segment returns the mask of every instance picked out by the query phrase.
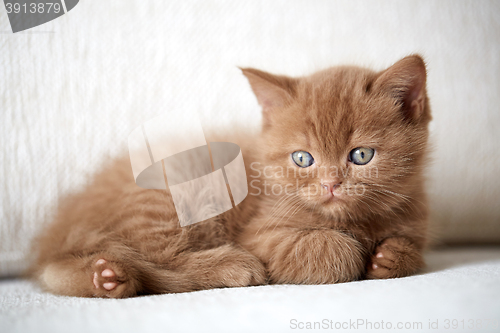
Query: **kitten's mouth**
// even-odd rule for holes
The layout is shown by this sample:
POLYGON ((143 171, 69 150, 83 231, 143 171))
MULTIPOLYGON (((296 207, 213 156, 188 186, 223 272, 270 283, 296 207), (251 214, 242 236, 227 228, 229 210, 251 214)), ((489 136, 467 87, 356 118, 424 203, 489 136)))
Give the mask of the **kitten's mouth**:
POLYGON ((335 195, 334 193, 328 193, 323 196, 324 200, 324 204, 327 204, 339 201, 339 195, 335 195))

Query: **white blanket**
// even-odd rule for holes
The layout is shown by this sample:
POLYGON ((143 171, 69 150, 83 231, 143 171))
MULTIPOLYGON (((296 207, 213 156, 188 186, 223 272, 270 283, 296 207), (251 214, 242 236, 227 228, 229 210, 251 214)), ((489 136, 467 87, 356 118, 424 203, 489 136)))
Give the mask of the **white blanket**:
POLYGON ((426 255, 428 266, 425 273, 400 279, 362 281, 333 285, 274 285, 244 288, 220 289, 188 293, 151 296, 118 300, 114 299, 92 299, 56 296, 42 292, 30 282, 21 280, 5 280, 0 283, 0 332, 72 333, 111 332, 280 332, 308 331, 307 324, 319 326, 321 331, 364 331, 372 326, 374 331, 381 331, 381 327, 396 329, 402 327, 399 331, 436 332, 440 331, 457 332, 498 332, 500 328, 500 248, 458 248, 431 252, 426 255))

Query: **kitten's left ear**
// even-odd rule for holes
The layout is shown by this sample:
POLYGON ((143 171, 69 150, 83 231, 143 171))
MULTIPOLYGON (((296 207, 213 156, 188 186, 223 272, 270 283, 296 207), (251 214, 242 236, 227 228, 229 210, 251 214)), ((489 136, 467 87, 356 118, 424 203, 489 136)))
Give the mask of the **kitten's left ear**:
POLYGON ((263 126, 267 127, 271 125, 274 111, 283 107, 290 103, 295 95, 296 79, 290 78, 285 76, 275 75, 251 68, 240 68, 245 76, 246 76, 255 95, 263 110, 263 126))
POLYGON ((417 121, 425 116, 429 116, 428 112, 426 92, 426 68, 423 59, 417 55, 413 55, 404 58, 379 74, 373 85, 373 90, 378 90, 391 95, 401 107, 405 119, 417 121))

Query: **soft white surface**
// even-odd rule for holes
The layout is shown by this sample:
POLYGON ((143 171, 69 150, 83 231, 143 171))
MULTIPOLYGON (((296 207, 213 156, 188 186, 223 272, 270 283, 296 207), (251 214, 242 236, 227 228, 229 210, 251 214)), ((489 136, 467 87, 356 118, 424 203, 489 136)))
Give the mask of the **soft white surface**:
MULTIPOLYGON (((304 322, 326 320, 335 322, 347 322, 361 319, 376 322, 393 323, 422 322, 422 331, 445 331, 446 319, 465 320, 466 325, 470 325, 469 319, 475 320, 473 329, 447 331, 496 332, 500 331, 500 248, 464 248, 435 251, 427 255, 428 268, 426 273, 401 279, 363 281, 334 285, 319 285, 309 286, 283 285, 211 290, 191 293, 151 296, 120 300, 79 298, 56 296, 42 292, 30 282, 19 280, 5 280, 0 282, 0 332, 75 332, 275 332, 308 331, 291 328, 291 319, 304 322), (438 321, 439 330, 428 330, 429 321, 438 321), (480 318, 483 328, 478 330, 477 322, 480 318), (491 327, 494 320, 499 325, 496 330, 491 327), (490 326, 485 328, 487 322, 490 326)), ((357 331, 365 331, 361 325, 357 331)))
POLYGON ((357 64, 382 69, 408 54, 419 51, 428 61, 428 89, 434 113, 433 143, 436 148, 429 183, 435 231, 445 240, 500 240, 500 184, 499 171, 500 113, 500 2, 496 1, 263 1, 222 1, 86 0, 81 2, 72 11, 58 19, 24 33, 11 34, 5 9, 0 7, 0 275, 15 274, 25 267, 25 256, 30 239, 51 215, 60 197, 84 184, 89 174, 95 171, 103 160, 115 156, 126 143, 128 134, 143 122, 161 113, 181 113, 185 110, 202 112, 206 125, 221 126, 232 122, 256 127, 260 120, 260 111, 248 84, 235 66, 252 66, 277 73, 300 75, 337 64, 357 64))

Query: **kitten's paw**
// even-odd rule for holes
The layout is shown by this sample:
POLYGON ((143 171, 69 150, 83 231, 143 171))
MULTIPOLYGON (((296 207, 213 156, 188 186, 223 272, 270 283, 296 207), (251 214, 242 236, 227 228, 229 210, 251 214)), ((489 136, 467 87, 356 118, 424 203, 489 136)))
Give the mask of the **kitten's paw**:
POLYGON ((408 276, 414 273, 424 265, 422 257, 420 253, 412 243, 408 239, 401 237, 386 238, 380 245, 376 247, 375 252, 372 256, 367 268, 367 278, 374 279, 382 279, 408 276))
MULTIPOLYGON (((256 257, 248 252, 230 245, 225 245, 217 248, 203 251, 192 255, 193 263, 202 263, 207 266, 205 275, 199 267, 196 271, 196 275, 204 275, 209 277, 208 285, 203 285, 203 288, 224 287, 243 287, 253 285, 261 285, 266 283, 267 276, 263 263, 256 257)), ((195 275, 192 280, 197 280, 195 275)))
POLYGON ((335 230, 329 229, 325 230, 288 230, 284 233, 275 235, 279 241, 278 245, 273 249, 272 256, 267 263, 271 282, 282 284, 326 284, 346 282, 359 279, 364 274, 365 257, 364 250, 361 244, 352 237, 335 230))
POLYGON ((228 287, 239 287, 259 285, 265 284, 267 279, 265 268, 258 258, 254 256, 249 253, 244 253, 237 257, 237 264, 231 266, 227 268, 227 274, 224 279, 228 287))
POLYGON ((100 258, 94 263, 93 268, 92 282, 94 286, 94 296, 99 297, 106 297, 117 298, 131 296, 131 289, 130 284, 124 271, 117 263, 100 258))

